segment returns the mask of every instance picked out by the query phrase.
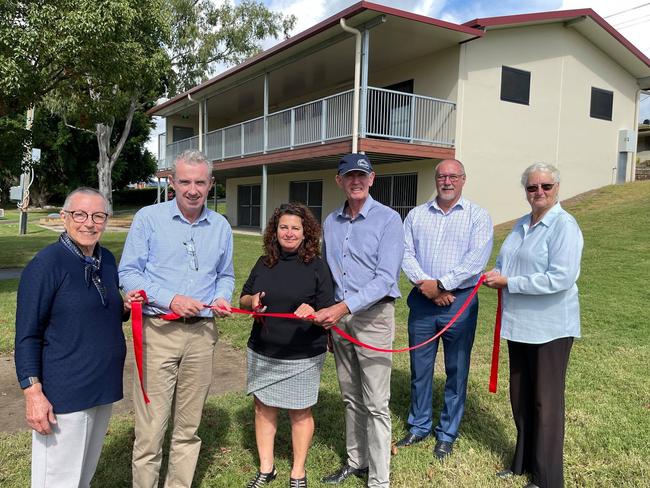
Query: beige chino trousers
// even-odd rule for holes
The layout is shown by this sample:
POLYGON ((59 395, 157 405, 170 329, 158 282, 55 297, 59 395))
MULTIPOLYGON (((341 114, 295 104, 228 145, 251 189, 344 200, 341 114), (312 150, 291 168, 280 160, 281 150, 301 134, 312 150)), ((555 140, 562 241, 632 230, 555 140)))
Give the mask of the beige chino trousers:
MULTIPOLYGON (((338 379, 345 408, 346 434, 346 446, 349 465, 355 468, 369 467, 368 488, 389 487, 391 437, 391 420, 389 407, 392 360, 392 354, 378 352, 356 346, 333 332, 333 345, 338 379)), ((366 311, 346 316, 339 322, 338 327, 360 341, 382 348, 388 349, 392 347, 395 327, 394 312, 394 302, 376 304, 366 311)))
POLYGON ((169 321, 147 316, 143 322, 143 372, 145 389, 150 400, 148 406, 144 401, 137 372, 134 372, 135 437, 132 462, 133 488, 157 488, 158 483, 164 437, 171 415, 173 424, 167 475, 164 484, 165 488, 190 488, 192 482, 201 444, 197 433, 212 377, 214 347, 219 338, 213 317, 193 323, 185 323, 181 321, 169 321))

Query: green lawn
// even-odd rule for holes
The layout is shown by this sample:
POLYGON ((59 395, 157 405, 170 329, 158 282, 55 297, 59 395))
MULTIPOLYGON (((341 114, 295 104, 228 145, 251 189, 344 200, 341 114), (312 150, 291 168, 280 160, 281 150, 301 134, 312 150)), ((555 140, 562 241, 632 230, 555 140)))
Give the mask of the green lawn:
MULTIPOLYGON (((574 344, 568 375, 565 462, 566 485, 572 487, 650 487, 650 384, 648 377, 650 358, 650 313, 648 309, 648 287, 644 277, 649 276, 650 182, 641 182, 620 186, 610 186, 564 205, 577 217, 586 239, 580 282, 583 338, 574 344)), ((499 392, 494 396, 487 392, 495 301, 495 292, 485 289, 480 292, 481 308, 473 357, 466 413, 453 456, 444 465, 433 461, 430 440, 408 449, 401 449, 392 462, 392 487, 442 486, 447 487, 520 487, 527 482, 522 478, 499 482, 493 473, 508 462, 515 444, 508 396, 507 355, 502 353, 499 392)), ((251 400, 241 395, 232 394, 208 399, 200 432, 204 442, 194 486, 209 487, 243 486, 257 469, 251 400)), ((310 486, 320 486, 317 480, 340 463, 344 452, 344 427, 342 409, 331 354, 325 366, 319 402, 315 407, 316 433, 308 462, 310 486)), ((130 452, 133 436, 132 417, 127 415, 113 419, 93 487, 129 487, 130 473, 130 452)), ((0 434, 0 487, 26 487, 29 474, 29 433, 13 435, 0 434)), ((0 224, 0 267, 23 265, 35 251, 56 237, 31 225, 29 236, 19 238, 5 231, 0 224)), ((409 402, 409 366, 407 354, 395 354, 392 384, 393 439, 404 436, 409 402)), ((16 280, 0 284, 0 347, 6 353, 11 347, 16 280)), ((260 250, 259 237, 235 236, 236 294, 260 250)), ((283 417, 276 444, 279 478, 272 486, 287 485, 290 457, 290 438, 287 420, 283 417)), ((224 339, 243 349, 250 327, 248 319, 239 318, 220 322, 224 339)), ((405 300, 398 300, 396 347, 407 344, 405 300)), ((444 377, 439 359, 436 373, 434 407, 439 412, 444 377)), ((103 241, 117 254, 125 234, 111 234, 103 241)), ((495 252, 509 229, 498 228, 495 252)), ((344 486, 361 487, 363 483, 355 479, 344 486)), ((404 279, 401 284, 403 293, 409 291, 404 279)))

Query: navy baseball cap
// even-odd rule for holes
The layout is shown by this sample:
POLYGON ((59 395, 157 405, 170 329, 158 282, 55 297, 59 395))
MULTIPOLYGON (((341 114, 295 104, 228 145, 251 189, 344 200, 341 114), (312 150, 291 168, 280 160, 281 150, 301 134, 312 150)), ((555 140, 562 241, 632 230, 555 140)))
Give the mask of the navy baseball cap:
POLYGON ((338 170, 338 175, 343 175, 351 171, 361 171, 369 175, 373 170, 372 165, 369 159, 365 154, 355 153, 344 155, 339 163, 338 170))

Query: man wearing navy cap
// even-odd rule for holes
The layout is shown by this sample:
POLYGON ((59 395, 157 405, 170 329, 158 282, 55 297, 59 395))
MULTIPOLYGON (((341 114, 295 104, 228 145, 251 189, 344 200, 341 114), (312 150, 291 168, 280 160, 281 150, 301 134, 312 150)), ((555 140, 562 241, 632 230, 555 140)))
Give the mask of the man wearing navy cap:
MULTIPOLYGON (((340 161, 336 181, 347 197, 345 203, 326 218, 323 226, 324 252, 335 282, 336 305, 317 311, 315 322, 327 328, 335 325, 360 341, 390 350, 394 336, 394 299, 401 297, 398 285, 404 246, 404 237, 401 219, 398 213, 374 200, 369 194, 375 175, 370 161, 366 155, 353 153, 344 156, 340 161)), ((334 484, 342 482, 352 475, 362 477, 368 474, 368 487, 389 487, 391 424, 389 405, 392 356, 356 346, 334 333, 333 346, 338 378, 345 408, 347 461, 339 470, 323 479, 323 483, 334 484)))

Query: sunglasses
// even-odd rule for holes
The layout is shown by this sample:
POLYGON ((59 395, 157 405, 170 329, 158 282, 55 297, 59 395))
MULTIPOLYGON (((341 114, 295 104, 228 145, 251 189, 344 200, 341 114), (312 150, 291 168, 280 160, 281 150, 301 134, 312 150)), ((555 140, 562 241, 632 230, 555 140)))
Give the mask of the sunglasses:
POLYGON ((532 185, 527 185, 525 188, 528 193, 534 193, 540 188, 540 186, 543 191, 548 191, 552 190, 555 185, 555 183, 544 183, 540 184, 532 185))

